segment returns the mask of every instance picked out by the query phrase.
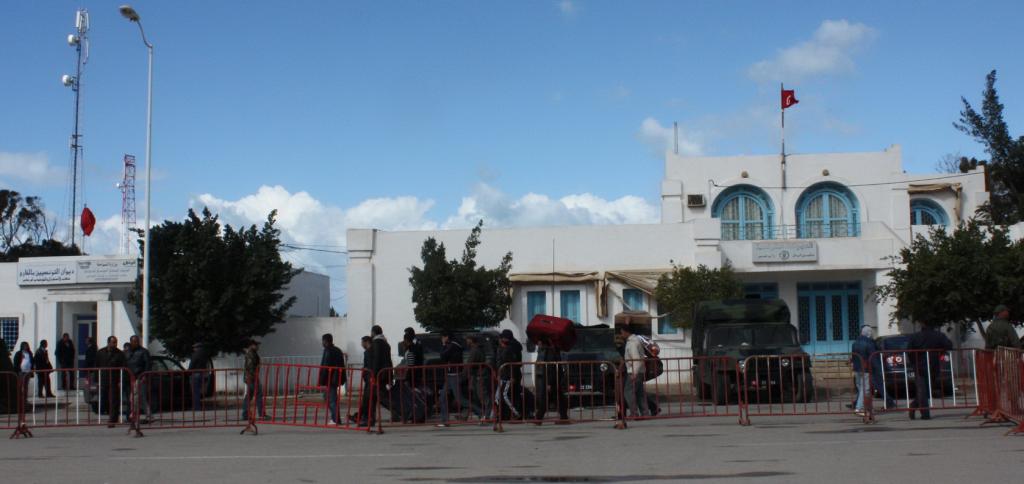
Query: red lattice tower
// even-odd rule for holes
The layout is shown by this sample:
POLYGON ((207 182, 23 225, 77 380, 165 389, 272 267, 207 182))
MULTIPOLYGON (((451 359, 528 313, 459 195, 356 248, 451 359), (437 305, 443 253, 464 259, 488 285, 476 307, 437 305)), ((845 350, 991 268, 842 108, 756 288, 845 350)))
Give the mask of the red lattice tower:
POLYGON ((122 219, 122 237, 121 250, 122 254, 127 255, 131 254, 134 240, 135 240, 136 218, 135 177, 136 165, 134 155, 124 154, 124 170, 123 179, 119 185, 122 195, 122 209, 121 213, 122 219))

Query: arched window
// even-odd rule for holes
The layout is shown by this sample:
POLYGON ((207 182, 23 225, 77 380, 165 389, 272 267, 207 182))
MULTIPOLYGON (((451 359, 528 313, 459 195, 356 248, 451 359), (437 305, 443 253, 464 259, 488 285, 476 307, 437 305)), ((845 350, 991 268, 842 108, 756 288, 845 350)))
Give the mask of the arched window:
POLYGON ((911 214, 911 225, 947 225, 948 221, 945 211, 934 201, 926 199, 913 199, 910 204, 911 214))
POLYGON ((773 210, 771 202, 767 195, 759 188, 748 185, 738 185, 729 188, 718 195, 712 207, 712 216, 721 220, 721 236, 723 240, 758 240, 771 238, 773 210))
POLYGON ((814 185, 805 190, 798 200, 796 213, 798 238, 817 238, 854 237, 859 235, 859 213, 857 199, 849 189, 840 184, 832 182, 822 182, 814 185))

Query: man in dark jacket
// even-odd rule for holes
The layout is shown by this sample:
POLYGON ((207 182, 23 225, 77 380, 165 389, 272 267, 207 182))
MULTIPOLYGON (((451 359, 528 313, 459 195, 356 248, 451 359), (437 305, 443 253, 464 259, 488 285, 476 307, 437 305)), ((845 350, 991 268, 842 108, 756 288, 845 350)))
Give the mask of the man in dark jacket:
MULTIPOLYGON (((87 345, 84 360, 84 368, 92 368, 96 367, 96 359, 98 350, 95 337, 87 337, 87 345)), ((85 371, 84 376, 89 377, 90 373, 85 371)))
POLYGON ((491 398, 494 392, 492 381, 493 376, 485 353, 481 347, 482 337, 477 335, 466 336, 466 341, 470 351, 467 359, 468 369, 470 400, 474 413, 484 420, 490 420, 493 406, 491 398))
POLYGON ((523 417, 515 403, 515 399, 522 394, 522 345, 516 340, 512 331, 507 329, 501 332, 499 340, 499 349, 496 363, 499 368, 499 385, 494 398, 499 402, 499 407, 503 404, 508 408, 511 415, 517 419, 523 417))
POLYGON ((117 337, 112 335, 108 337, 106 346, 97 352, 96 361, 96 368, 102 369, 97 371, 101 392, 98 396, 101 402, 109 413, 108 427, 114 427, 117 422, 121 407, 121 384, 126 366, 126 359, 124 354, 118 347, 117 337))
POLYGON ((260 342, 255 339, 250 339, 247 346, 244 358, 243 377, 246 388, 245 396, 243 403, 242 419, 248 421, 250 414, 250 406, 254 400, 259 420, 266 420, 265 407, 261 384, 259 377, 259 373, 261 362, 259 351, 260 342))
POLYGON ((149 398, 150 384, 149 377, 143 376, 143 374, 151 370, 151 362, 149 350, 141 346, 139 336, 131 335, 129 342, 129 350, 125 353, 127 367, 136 378, 135 390, 137 393, 135 401, 139 403, 139 409, 132 409, 132 415, 139 416, 144 411, 146 416, 142 423, 147 423, 153 419, 149 398))
POLYGON ((371 329, 371 365, 369 368, 373 373, 374 378, 379 376, 380 370, 391 368, 393 367, 390 345, 384 336, 382 328, 378 325, 374 325, 371 329))
POLYGON ((371 425, 368 420, 371 403, 371 391, 372 376, 369 370, 371 366, 372 360, 371 350, 372 346, 372 338, 364 335, 361 339, 361 346, 363 349, 363 364, 361 394, 358 415, 349 415, 349 422, 356 422, 358 427, 364 427, 371 425))
POLYGON ((325 387, 325 396, 329 411, 330 425, 338 425, 337 408, 339 387, 346 382, 344 371, 345 362, 343 352, 333 344, 333 335, 329 333, 322 336, 322 345, 324 349, 320 366, 319 379, 319 385, 325 387))
POLYGON ((462 409, 471 406, 462 396, 460 374, 463 367, 463 346, 453 338, 451 331, 444 331, 441 336, 443 347, 440 357, 440 364, 446 365, 444 369, 445 378, 440 397, 441 422, 437 427, 447 427, 449 418, 448 398, 450 393, 454 394, 456 405, 456 413, 461 415, 462 409))
POLYGON ((37 373, 37 396, 40 398, 55 398, 51 386, 51 377, 53 368, 48 351, 48 344, 46 340, 41 340, 33 358, 33 365, 37 373))
POLYGON ((540 426, 552 399, 556 399, 559 417, 562 422, 568 421, 567 374, 565 366, 557 363, 561 361, 561 353, 551 342, 549 338, 539 340, 538 355, 538 360, 535 369, 537 397, 536 422, 540 426))
POLYGON ((203 408, 203 398, 206 388, 207 374, 211 364, 211 355, 207 345, 197 341, 193 346, 193 352, 191 356, 188 368, 190 375, 192 398, 192 407, 194 411, 201 411, 203 408))
POLYGON ((865 411, 865 395, 871 391, 870 386, 869 360, 871 355, 878 350, 877 345, 872 337, 874 332, 870 326, 865 325, 861 329, 861 334, 853 343, 851 349, 851 363, 854 374, 857 391, 857 396, 854 404, 856 413, 863 415, 865 411))
POLYGON ((1009 320, 1009 310, 1007 306, 1003 305, 999 305, 994 310, 994 316, 992 321, 987 328, 985 333, 986 349, 995 349, 1001 346, 1015 348, 1020 348, 1020 340, 1009 320))
POLYGON ((952 344, 948 337, 931 326, 922 323, 921 330, 911 335, 908 341, 908 350, 912 351, 910 358, 914 364, 916 394, 909 415, 911 419, 915 419, 915 409, 919 409, 923 420, 930 420, 930 405, 931 381, 940 378, 940 355, 952 349, 952 344))
POLYGON ((60 372, 60 389, 65 390, 74 390, 76 387, 75 371, 72 371, 75 367, 76 354, 75 347, 68 333, 63 333, 62 337, 55 349, 55 355, 59 370, 65 370, 60 372))

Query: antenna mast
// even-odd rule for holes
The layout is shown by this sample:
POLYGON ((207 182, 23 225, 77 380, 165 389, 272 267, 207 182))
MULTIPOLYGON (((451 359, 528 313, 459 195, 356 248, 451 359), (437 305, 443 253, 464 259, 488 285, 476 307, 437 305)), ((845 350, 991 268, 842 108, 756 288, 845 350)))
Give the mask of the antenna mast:
POLYGON ((136 226, 135 189, 135 174, 136 168, 134 155, 125 154, 123 162, 124 169, 122 182, 118 184, 122 194, 121 226, 122 232, 121 253, 126 256, 130 255, 132 250, 133 233, 135 232, 136 226))
POLYGON ((82 147, 80 141, 80 83, 83 67, 87 63, 89 54, 87 33, 89 29, 89 16, 87 10, 79 9, 76 13, 75 22, 76 34, 68 34, 67 41, 69 45, 75 47, 77 55, 75 76, 63 75, 61 80, 64 85, 71 88, 75 94, 74 129, 70 141, 70 146, 72 153, 72 166, 71 189, 72 197, 70 213, 70 228, 71 246, 75 245, 78 198, 79 172, 79 161, 82 156, 82 147))

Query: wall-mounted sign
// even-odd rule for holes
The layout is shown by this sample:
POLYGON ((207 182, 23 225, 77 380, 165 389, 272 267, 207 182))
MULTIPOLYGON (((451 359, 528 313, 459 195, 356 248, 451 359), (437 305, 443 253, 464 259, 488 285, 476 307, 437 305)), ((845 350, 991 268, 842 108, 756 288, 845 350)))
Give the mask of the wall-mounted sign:
POLYGON ((815 241, 775 241, 771 242, 753 242, 753 263, 814 262, 818 260, 818 253, 817 246, 815 241))
POLYGON ((138 274, 138 263, 136 258, 89 258, 54 260, 47 260, 40 258, 17 263, 17 283, 22 286, 43 285, 89 284, 106 283, 134 283, 138 274))

